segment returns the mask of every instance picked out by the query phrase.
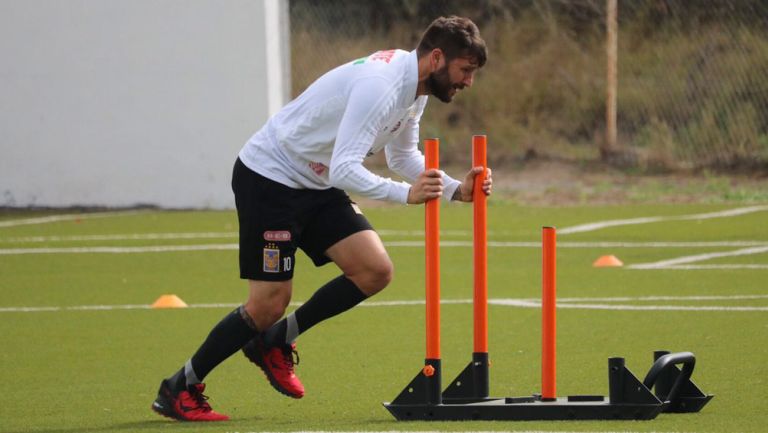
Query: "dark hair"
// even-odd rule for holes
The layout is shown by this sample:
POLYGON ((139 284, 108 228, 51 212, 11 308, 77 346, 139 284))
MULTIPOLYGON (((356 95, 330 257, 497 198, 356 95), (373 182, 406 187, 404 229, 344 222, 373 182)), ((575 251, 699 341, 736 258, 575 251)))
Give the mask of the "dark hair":
POLYGON ((441 49, 446 57, 446 62, 459 57, 473 57, 481 68, 487 61, 487 51, 485 42, 480 36, 478 27, 468 18, 456 16, 448 17, 440 17, 434 20, 425 31, 417 48, 417 54, 420 59, 436 48, 441 49))

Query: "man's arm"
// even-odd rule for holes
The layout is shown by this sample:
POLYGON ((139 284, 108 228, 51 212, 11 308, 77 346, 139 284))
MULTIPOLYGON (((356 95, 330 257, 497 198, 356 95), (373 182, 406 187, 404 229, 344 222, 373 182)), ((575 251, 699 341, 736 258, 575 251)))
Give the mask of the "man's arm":
MULTIPOLYGON (((408 119, 401 134, 385 147, 385 153, 388 167, 393 171, 413 183, 415 183, 423 175, 425 167, 424 157, 422 153, 418 148, 419 138, 419 122, 426 103, 425 97, 416 108, 416 110, 408 119)), ((441 177, 443 181, 443 195, 444 199, 450 201, 457 190, 460 182, 441 172, 441 177)))
POLYGON ((331 185, 349 192, 357 193, 368 198, 406 203, 411 185, 404 182, 396 182, 391 179, 379 176, 371 172, 363 166, 363 161, 367 153, 371 148, 384 120, 393 109, 396 98, 396 90, 384 78, 373 77, 359 80, 351 85, 353 86, 338 132, 329 167, 329 176, 331 185))
MULTIPOLYGON (((424 168, 424 157, 417 147, 419 139, 418 130, 420 114, 409 119, 404 130, 392 143, 386 147, 387 164, 394 171, 413 183, 425 175, 424 168)), ((482 172, 482 167, 473 167, 465 177, 464 182, 460 182, 441 172, 440 173, 444 186, 443 197, 447 200, 469 202, 473 201, 473 194, 475 177, 482 172)), ((492 183, 490 168, 482 186, 485 195, 490 195, 492 183)))

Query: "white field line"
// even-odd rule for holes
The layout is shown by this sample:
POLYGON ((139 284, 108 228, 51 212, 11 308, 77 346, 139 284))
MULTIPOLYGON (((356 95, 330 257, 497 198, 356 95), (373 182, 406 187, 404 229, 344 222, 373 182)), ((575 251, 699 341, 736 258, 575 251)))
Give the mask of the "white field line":
POLYGON ((589 223, 563 228, 558 230, 558 234, 565 234, 578 233, 598 230, 610 227, 629 225, 643 224, 666 221, 699 220, 737 216, 755 212, 768 211, 768 206, 763 205, 732 209, 723 211, 695 214, 675 216, 659 216, 612 220, 589 223))
MULTIPOLYGON (((382 229, 376 229, 376 232, 381 236, 387 236, 385 237, 393 236, 416 237, 424 237, 425 233, 424 230, 404 230, 382 229)), ((439 233, 442 236, 452 236, 467 237, 472 235, 472 231, 466 230, 440 230, 439 233)), ((487 235, 491 235, 495 233, 493 230, 489 230, 487 235)))
MULTIPOLYGON (((395 430, 381 431, 359 430, 343 431, 320 431, 309 430, 305 431, 301 431, 287 432, 290 433, 444 433, 444 431, 430 431, 426 430, 422 431, 395 430)), ((520 430, 508 431, 500 430, 498 431, 461 431, 461 433, 577 433, 577 431, 553 431, 549 430, 545 431, 541 430, 520 430)), ((599 431, 579 430, 580 433, 639 433, 631 430, 613 431, 599 431)), ((230 431, 226 430, 225 433, 279 433, 277 432, 245 431, 230 431)), ((663 433, 665 432, 653 431, 645 433, 663 433)))
MULTIPOLYGON (((204 251, 238 250, 238 244, 171 245, 123 247, 111 246, 77 247, 12 248, 0 249, 0 255, 49 254, 127 254, 150 253, 204 251)), ((730 252, 709 253, 682 257, 658 262, 630 265, 626 268, 643 270, 654 269, 687 270, 716 269, 768 269, 768 265, 758 264, 723 264, 701 265, 685 265, 689 263, 715 258, 763 253, 768 251, 768 245, 761 242, 754 242, 758 246, 730 252)), ((620 246, 628 248, 654 248, 667 247, 676 248, 683 244, 689 247, 698 246, 712 246, 713 242, 693 243, 666 243, 652 242, 650 243, 609 243, 615 247, 620 246)), ((533 242, 488 242, 489 247, 514 248, 539 248, 540 244, 533 242)), ((558 246, 568 248, 592 248, 605 247, 606 243, 575 242, 571 243, 563 242, 558 246)), ((423 242, 399 241, 384 243, 390 247, 423 247, 423 242)), ((441 247, 472 247, 472 242, 452 241, 441 242, 441 247)), ((745 244, 740 242, 730 243, 721 241, 718 246, 731 246, 745 244)))
POLYGON ((750 269, 754 270, 763 269, 768 269, 768 264, 711 264, 709 265, 704 264, 700 265, 675 265, 662 268, 660 269, 681 270, 720 270, 727 269, 731 270, 740 269, 750 269))
MULTIPOLYGON (((764 241, 704 241, 702 242, 558 242, 557 247, 560 248, 693 248, 726 247, 768 246, 768 242, 764 241)), ((521 242, 487 241, 488 248, 541 248, 541 242, 521 242)), ((386 247, 424 247, 424 241, 384 241, 386 247)), ((440 247, 473 247, 473 241, 448 241, 440 240, 440 247)))
MULTIPOLYGON (((112 254, 135 253, 147 253, 189 251, 224 250, 238 250, 238 244, 234 243, 224 244, 170 245, 125 247, 117 246, 69 247, 10 248, 0 249, 0 255, 45 254, 108 253, 112 254)), ((734 242, 592 242, 560 242, 557 247, 566 248, 687 248, 754 246, 758 248, 768 248, 768 242, 750 241, 736 241, 734 242)), ((536 242, 491 242, 487 243, 490 248, 541 248, 540 244, 536 242)), ((416 241, 391 241, 383 243, 389 247, 423 247, 425 243, 416 241)), ((466 241, 442 241, 441 247, 472 247, 472 242, 466 241)), ((218 237, 211 234, 211 238, 218 237)))
POLYGON ((23 225, 42 224, 54 222, 80 220, 84 219, 101 218, 119 216, 126 216, 149 212, 145 210, 135 210, 131 211, 102 212, 75 214, 70 214, 54 215, 43 217, 27 218, 4 221, 0 221, 0 228, 7 227, 13 227, 23 225))
POLYGON ((112 241, 135 240, 165 240, 188 239, 210 239, 233 238, 239 237, 237 232, 189 232, 187 233, 148 233, 126 234, 86 235, 58 236, 34 236, 20 237, 0 238, 0 242, 13 243, 32 243, 55 242, 92 241, 112 241))
POLYGON ((741 249, 734 251, 709 253, 686 256, 651 263, 637 264, 626 266, 630 269, 664 269, 678 265, 686 264, 701 261, 724 257, 729 257, 756 254, 768 252, 768 246, 763 246, 761 247, 754 247, 741 249))
MULTIPOLYGON (((570 298, 558 299, 557 307, 565 309, 610 310, 630 311, 635 310, 658 311, 768 311, 768 306, 705 306, 683 305, 641 305, 611 304, 611 302, 627 302, 665 300, 686 301, 742 300, 768 299, 768 295, 734 295, 732 296, 689 296, 667 297, 663 296, 651 297, 584 298, 570 298), (609 302, 605 304, 595 302, 609 302), (585 304, 580 302, 593 302, 585 304)), ((152 309, 151 305, 141 304, 129 304, 125 305, 91 305, 69 306, 25 307, 0 307, 0 313, 18 313, 72 311, 146 310, 152 309)), ((503 298, 488 300, 488 305, 527 308, 540 308, 541 304, 539 299, 530 298, 522 299, 503 298)), ((359 305, 362 307, 382 307, 415 306, 425 305, 425 300, 396 300, 392 301, 366 301, 359 305)), ((189 304, 187 308, 200 309, 223 308, 235 308, 240 304, 234 303, 203 303, 199 304, 189 304)), ((473 304, 473 299, 447 299, 440 302, 444 305, 473 304)), ((291 302, 290 306, 299 307, 303 302, 291 302)))
MULTIPOLYGON (((238 232, 189 232, 185 233, 149 233, 127 234, 82 235, 62 236, 35 236, 0 238, 0 242, 9 243, 85 242, 92 241, 154 240, 201 239, 214 239, 237 238, 238 232)), ((586 242, 566 242, 558 242, 558 247, 565 248, 685 248, 730 247, 768 246, 768 241, 682 241, 660 242, 612 242, 606 241, 586 242)), ((498 248, 541 248, 540 242, 518 241, 489 241, 487 246, 498 248)), ((424 247, 424 241, 397 240, 393 241, 385 241, 385 245, 392 247, 424 247)), ((472 247, 472 241, 453 241, 443 240, 440 245, 448 247, 472 247)))
POLYGON ((123 254, 132 253, 149 253, 168 252, 191 251, 228 250, 236 250, 239 248, 238 244, 204 244, 202 245, 179 245, 157 246, 125 247, 104 246, 90 247, 70 247, 48 248, 18 248, 0 249, 0 255, 44 254, 70 254, 93 253, 123 254))
MULTIPOLYGON (((628 311, 719 311, 742 312, 768 311, 768 306, 697 306, 675 305, 638 305, 616 304, 574 304, 557 302, 557 309, 609 310, 628 311)), ((540 300, 502 299, 494 299, 488 301, 489 305, 508 306, 526 308, 540 308, 541 304, 540 300)))
POLYGON ((712 295, 708 296, 654 296, 632 297, 594 297, 572 298, 558 298, 557 301, 569 303, 576 302, 623 302, 646 301, 704 301, 727 300, 745 300, 768 299, 768 295, 712 295))
MULTIPOLYGON (((382 431, 368 430, 351 430, 347 431, 335 430, 326 431, 318 430, 302 430, 287 433, 445 433, 445 431, 415 430, 417 431, 403 430, 386 430, 382 431)), ((574 430, 507 430, 485 431, 462 431, 462 433, 578 433, 574 430)), ((587 430, 578 430, 582 433, 640 433, 632 430, 610 431, 597 430, 593 431, 587 430)), ((279 433, 277 432, 267 432, 240 430, 236 432, 227 430, 226 433, 279 433)), ((665 433, 654 430, 645 433, 665 433)))

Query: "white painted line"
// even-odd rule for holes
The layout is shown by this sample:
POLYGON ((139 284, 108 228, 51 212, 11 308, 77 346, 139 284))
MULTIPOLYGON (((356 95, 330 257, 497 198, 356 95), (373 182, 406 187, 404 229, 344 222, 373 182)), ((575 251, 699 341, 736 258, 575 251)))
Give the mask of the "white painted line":
POLYGON ((722 247, 739 247, 762 246, 768 246, 768 241, 683 241, 677 242, 673 241, 669 242, 570 242, 566 241, 564 242, 558 242, 557 246, 567 248, 699 248, 722 247))
POLYGON ((96 247, 71 247, 49 248, 20 248, 0 249, 0 255, 42 254, 73 254, 96 253, 121 254, 134 253, 147 253, 168 252, 191 251, 230 250, 236 250, 239 248, 238 244, 206 244, 202 245, 180 245, 158 246, 126 247, 114 247, 110 246, 96 247))
MULTIPOLYGON (((383 229, 376 229, 376 232, 381 236, 391 236, 420 237, 424 237, 425 233, 424 230, 405 230, 383 229)), ((472 232, 467 230, 452 230, 440 230, 439 233, 442 236, 462 236, 467 237, 472 235, 472 232)), ((495 232, 493 230, 489 230, 488 234, 490 235, 495 232)))
POLYGON ((701 265, 676 265, 667 267, 662 269, 681 270, 721 270, 725 269, 729 270, 746 269, 756 270, 761 269, 768 269, 768 264, 711 264, 709 265, 703 264, 701 265))
MULTIPOLYGON (((569 242, 558 242, 557 247, 560 248, 694 248, 729 247, 768 246, 768 242, 764 241, 721 241, 699 242, 569 242)), ((519 242, 487 241, 488 248, 541 248, 541 242, 519 242)), ((389 247, 424 247, 424 241, 385 241, 384 244, 389 247)), ((473 247, 472 241, 450 241, 440 240, 440 247, 473 247)))
POLYGON ((768 311, 768 306, 759 306, 755 307, 747 306, 693 306, 671 305, 624 305, 588 304, 558 304, 556 308, 571 309, 603 310, 640 311, 720 311, 743 312, 768 311))
MULTIPOLYGON (((680 301, 745 300, 768 299, 768 295, 734 295, 730 296, 688 296, 668 297, 664 296, 646 297, 584 298, 568 298, 558 299, 557 307, 565 309, 613 310, 674 311, 768 311, 768 306, 703 306, 681 305, 637 305, 592 303, 586 304, 580 302, 624 302, 669 300, 680 301)), ((149 304, 128 304, 126 305, 102 305, 19 307, 0 307, 0 313, 15 313, 77 311, 143 310, 153 309, 149 304)), ((524 299, 505 299, 488 299, 489 305, 528 308, 541 308, 540 300, 532 298, 524 299)), ((392 301, 367 301, 360 304, 361 307, 424 306, 425 300, 394 300, 392 301)), ((187 308, 200 309, 235 308, 239 303, 202 303, 198 304, 189 304, 187 308)), ((473 304, 473 299, 441 299, 441 304, 446 305, 473 304)), ((290 306, 299 307, 303 302, 291 302, 290 306)))
MULTIPOLYGON (((646 243, 603 243, 577 242, 571 243, 563 242, 558 246, 566 248, 605 248, 609 247, 644 248, 710 246, 756 245, 758 246, 727 252, 709 253, 683 257, 650 263, 628 265, 626 269, 645 270, 691 270, 724 269, 737 270, 741 269, 756 270, 768 269, 768 264, 730 264, 692 265, 688 263, 722 257, 736 256, 768 252, 768 245, 763 242, 746 242, 716 243, 712 242, 694 243, 660 243, 656 242, 646 243)), ((207 251, 227 251, 238 250, 239 246, 235 243, 227 244, 168 245, 123 247, 113 246, 74 247, 12 248, 0 249, 0 255, 53 254, 128 254, 207 251)), ((488 242, 489 247, 496 248, 540 248, 539 244, 535 242, 488 242)), ((412 247, 423 248, 423 242, 404 241, 384 242, 387 247, 412 247)), ((472 247, 472 242, 458 241, 442 241, 441 247, 472 247)), ((218 235, 210 233, 212 238, 218 235)))
MULTIPOLYGON (((743 312, 768 311, 768 306, 701 306, 679 305, 637 305, 615 304, 598 304, 566 303, 558 300, 557 305, 558 309, 610 310, 621 311, 720 311, 743 312)), ((525 308, 541 308, 541 304, 540 300, 532 299, 489 299, 489 305, 507 306, 525 308)))
POLYGON ((741 249, 734 251, 709 253, 687 256, 680 257, 673 259, 665 260, 651 263, 637 264, 626 266, 630 269, 663 269, 677 265, 685 264, 700 261, 708 260, 716 258, 740 256, 745 255, 758 254, 768 252, 768 246, 761 247, 754 247, 741 249))
POLYGON ((72 221, 85 219, 101 218, 119 216, 127 216, 150 212, 145 210, 136 210, 132 211, 104 212, 89 213, 54 215, 50 216, 0 221, 0 228, 7 227, 11 227, 23 225, 42 224, 54 222, 67 221, 72 221))
POLYGON ((653 296, 631 297, 594 297, 572 298, 557 298, 557 302, 619 302, 646 301, 703 301, 726 300, 745 300, 768 299, 768 295, 714 295, 710 296, 653 296))
MULTIPOLYGON (((237 432, 233 431, 226 431, 226 433, 445 433, 445 431, 436 431, 422 430, 418 431, 398 430, 379 431, 361 430, 338 431, 334 430, 330 431, 317 431, 311 430, 303 431, 281 432, 244 431, 238 430, 237 432)), ((637 433, 639 432, 629 430, 615 431, 598 431, 580 430, 576 431, 528 430, 521 430, 507 431, 503 430, 491 431, 465 431, 461 430, 460 433, 637 433)), ((653 431, 649 431, 645 433, 663 433, 665 432, 653 431)))
POLYGON ((239 237, 237 232, 191 232, 189 233, 153 233, 119 234, 87 235, 59 236, 32 236, 20 237, 0 238, 0 242, 13 243, 32 243, 55 242, 92 241, 111 241, 134 240, 165 240, 188 239, 210 239, 233 238, 239 237))
MULTIPOLYGON (((131 247, 115 246, 67 247, 13 248, 0 249, 0 255, 42 254, 103 253, 117 254, 126 253, 146 253, 188 251, 227 250, 235 250, 239 248, 237 243, 225 244, 168 245, 154 246, 137 246, 131 247)), ((768 242, 754 241, 737 241, 733 242, 585 242, 562 242, 557 245, 561 248, 691 248, 752 246, 768 248, 768 242)), ((487 245, 491 248, 541 248, 540 242, 498 242, 490 241, 487 245)), ((391 241, 383 243, 388 247, 409 247, 424 248, 424 241, 391 241)), ((441 247, 472 247, 472 241, 441 241, 441 247)), ((160 237, 155 237, 136 235, 135 237, 123 239, 164 239, 160 237)), ((215 238, 225 237, 215 233, 210 233, 200 237, 215 238)), ((54 241, 59 240, 63 241, 72 240, 62 237, 58 239, 45 239, 54 241)), ((186 238, 182 236, 175 238, 170 233, 166 239, 186 238)), ((26 238, 8 238, 8 242, 26 238)), ((81 240, 102 240, 95 237, 81 240)), ((98 236, 105 239, 111 235, 98 236)), ((190 235, 190 239, 195 237, 190 235)))
POLYGON ((563 228, 558 230, 558 234, 566 234, 579 233, 598 230, 610 227, 651 223, 664 221, 701 220, 737 216, 755 212, 768 211, 768 206, 763 205, 732 209, 723 211, 677 216, 659 216, 612 220, 589 223, 563 228))
MULTIPOLYGON (((418 431, 398 430, 379 431, 361 430, 337 431, 338 430, 326 431, 317 431, 311 430, 303 431, 281 432, 244 431, 237 430, 237 432, 231 431, 226 431, 226 433, 445 433, 445 431, 436 431, 422 430, 418 431)), ((523 430, 507 431, 503 430, 491 431, 463 431, 462 429, 461 433, 639 433, 631 430, 613 431, 598 431, 580 430, 576 431, 528 430, 523 430)), ((665 432, 653 431, 649 431, 645 433, 663 433, 665 432)))

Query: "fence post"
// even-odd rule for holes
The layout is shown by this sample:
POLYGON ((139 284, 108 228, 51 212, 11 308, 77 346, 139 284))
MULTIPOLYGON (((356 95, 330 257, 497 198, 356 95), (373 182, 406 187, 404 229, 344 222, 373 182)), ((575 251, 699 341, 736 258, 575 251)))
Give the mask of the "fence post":
POLYGON ((606 26, 607 30, 606 45, 607 62, 606 91, 606 134, 604 143, 600 150, 601 157, 604 161, 610 158, 611 155, 615 154, 617 147, 617 53, 618 38, 617 35, 618 30, 617 15, 617 0, 607 0, 606 26))

